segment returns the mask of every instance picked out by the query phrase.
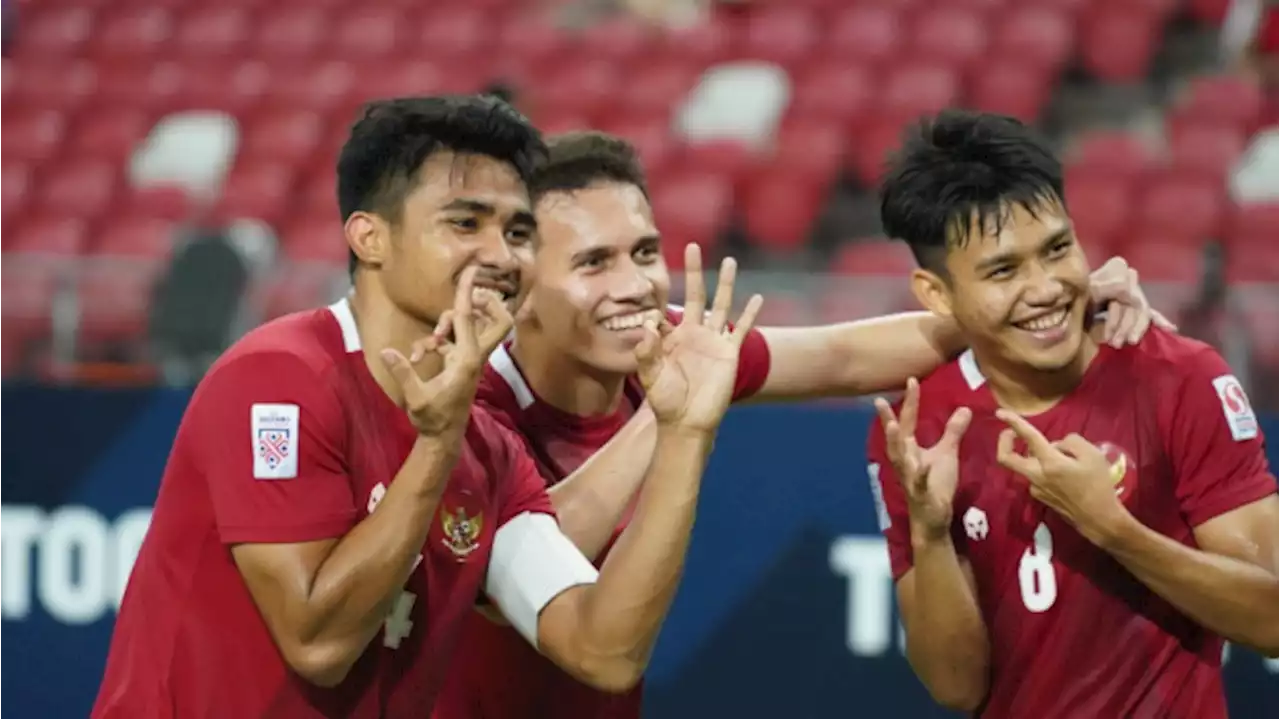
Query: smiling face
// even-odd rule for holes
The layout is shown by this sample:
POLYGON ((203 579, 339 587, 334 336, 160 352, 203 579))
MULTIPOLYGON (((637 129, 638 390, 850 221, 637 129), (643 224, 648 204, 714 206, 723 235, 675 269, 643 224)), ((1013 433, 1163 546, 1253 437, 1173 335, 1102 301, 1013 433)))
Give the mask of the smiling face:
POLYGON ((626 374, 636 371, 634 348, 643 335, 640 326, 647 319, 662 320, 669 294, 670 278, 660 250, 660 240, 648 201, 635 184, 609 181, 596 183, 579 190, 549 192, 540 198, 535 209, 541 238, 535 257, 535 283, 531 291, 530 310, 541 336, 554 348, 591 368, 609 373, 626 374))
POLYGON ((913 277, 913 289, 925 305, 937 313, 954 317, 981 358, 1011 367, 1024 367, 1042 371, 1058 371, 1078 360, 1088 337, 1085 330, 1088 301, 1089 265, 1062 204, 1055 200, 1043 200, 1030 207, 1019 204, 1007 205, 1001 223, 988 222, 986 227, 971 226, 966 236, 950 243, 945 258, 945 275, 918 269, 913 277))
POLYGON ((423 324, 432 325, 451 306, 460 276, 471 264, 478 267, 476 287, 500 295, 513 312, 521 301, 528 272, 521 271, 531 263, 535 228, 527 191, 515 168, 490 156, 443 151, 431 154, 417 174, 417 183, 405 197, 398 220, 392 223, 373 213, 353 213, 346 226, 350 245, 363 264, 375 269, 389 298, 401 309, 423 324))

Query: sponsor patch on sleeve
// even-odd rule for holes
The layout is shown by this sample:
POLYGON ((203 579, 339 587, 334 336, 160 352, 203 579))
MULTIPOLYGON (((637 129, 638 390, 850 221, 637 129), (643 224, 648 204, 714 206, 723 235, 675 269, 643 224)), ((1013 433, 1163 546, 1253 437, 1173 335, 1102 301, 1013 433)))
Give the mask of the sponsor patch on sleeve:
POLYGON ((1211 381, 1217 394, 1232 437, 1236 441, 1244 441, 1256 438, 1258 434, 1258 421, 1241 384, 1234 375, 1222 375, 1211 381))
POLYGON ((297 445, 299 430, 299 406, 295 404, 264 403, 251 405, 251 437, 254 455, 253 474, 256 480, 279 480, 296 478, 298 472, 297 445))

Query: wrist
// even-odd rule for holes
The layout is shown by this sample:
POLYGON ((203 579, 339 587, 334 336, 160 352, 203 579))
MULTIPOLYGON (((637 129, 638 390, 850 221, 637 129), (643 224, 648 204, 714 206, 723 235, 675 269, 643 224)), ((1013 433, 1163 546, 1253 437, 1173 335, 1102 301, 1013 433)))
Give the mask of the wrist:
POLYGON ((680 421, 665 420, 658 417, 656 425, 660 437, 682 440, 701 442, 709 442, 714 439, 716 428, 708 428, 687 424, 680 421))
POLYGON ((928 523, 911 520, 910 525, 910 534, 913 550, 920 551, 938 547, 946 547, 951 545, 950 522, 944 524, 928 523))
POLYGON ((1109 552, 1123 546, 1127 538, 1138 523, 1136 519, 1117 498, 1109 509, 1091 518, 1090 522, 1080 528, 1081 533, 1092 543, 1105 551, 1109 552))

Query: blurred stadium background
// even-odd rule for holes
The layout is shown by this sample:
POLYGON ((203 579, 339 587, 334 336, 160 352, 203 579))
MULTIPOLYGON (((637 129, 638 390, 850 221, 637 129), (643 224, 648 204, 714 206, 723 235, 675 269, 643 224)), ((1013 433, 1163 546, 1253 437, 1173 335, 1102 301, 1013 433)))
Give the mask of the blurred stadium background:
MULTIPOLYGON (((7 424, 4 431, 4 688, 15 716, 83 716, 96 688, 114 607, 145 525, 169 442, 187 397, 184 388, 241 332, 267 318, 330 301, 344 289, 346 254, 334 197, 335 155, 361 102, 388 95, 503 91, 547 133, 591 126, 624 135, 639 147, 651 179, 652 201, 674 265, 686 241, 741 258, 751 290, 767 293, 766 321, 783 324, 859 318, 912 307, 903 277, 912 265, 906 251, 880 238, 874 191, 877 170, 905 121, 952 104, 1003 112, 1037 123, 1067 158, 1070 207, 1095 263, 1118 252, 1139 269, 1155 304, 1191 334, 1216 344, 1250 387, 1276 456, 1278 189, 1276 3, 1259 0, 433 0, 6 0, 3 9, 1 349, 7 424)), ((830 406, 734 410, 727 422, 709 475, 686 580, 654 661, 650 716, 831 717, 856 706, 874 716, 932 716, 929 702, 897 655, 888 574, 860 471, 866 410, 830 406), (815 449, 759 454, 796 439, 815 449)), ((1234 716, 1276 716, 1275 665, 1251 657, 1227 665, 1234 716)))
POLYGON ((880 239, 872 191, 881 162, 906 120, 950 104, 1003 112, 1040 124, 1068 157, 1070 206, 1095 261, 1121 252, 1140 270, 1160 308, 1218 346, 1252 383, 1257 402, 1274 406, 1277 353, 1276 3, 1226 0, 774 0, 711 3, 686 0, 437 0, 425 5, 404 0, 25 0, 4 7, 3 148, 3 368, 5 376, 115 382, 192 381, 206 358, 261 319, 325 302, 342 289, 346 251, 334 203, 334 157, 360 104, 369 98, 418 93, 503 90, 547 132, 596 126, 636 142, 650 174, 656 213, 671 249, 691 240, 740 257, 769 296, 766 319, 777 324, 842 319, 911 307, 900 277, 911 265, 905 251, 880 239))

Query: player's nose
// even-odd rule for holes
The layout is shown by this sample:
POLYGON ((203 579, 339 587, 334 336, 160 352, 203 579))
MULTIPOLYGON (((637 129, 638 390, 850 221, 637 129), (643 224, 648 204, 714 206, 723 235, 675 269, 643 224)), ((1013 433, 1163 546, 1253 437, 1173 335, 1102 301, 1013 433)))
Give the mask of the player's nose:
POLYGON ((1066 289, 1066 284, 1051 270, 1042 266, 1035 266, 1027 277, 1023 292, 1023 300, 1027 303, 1033 305, 1053 305, 1061 302, 1066 289))
POLYGON ((653 281, 643 269, 633 263, 625 262, 619 265, 616 277, 610 282, 610 287, 612 298, 617 301, 641 304, 648 302, 653 295, 655 287, 653 281))

